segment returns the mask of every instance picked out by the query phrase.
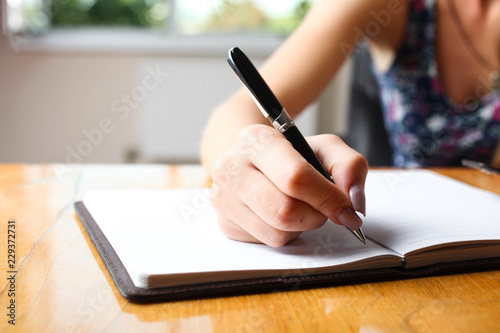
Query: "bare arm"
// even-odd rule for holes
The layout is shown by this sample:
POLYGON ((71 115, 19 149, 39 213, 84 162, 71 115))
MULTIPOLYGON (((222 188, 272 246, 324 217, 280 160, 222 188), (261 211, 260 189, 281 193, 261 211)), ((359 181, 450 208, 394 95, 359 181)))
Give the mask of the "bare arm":
MULTIPOLYGON (((369 22, 377 22, 372 14, 384 11, 389 13, 389 25, 382 27, 380 33, 368 35, 378 47, 379 54, 393 47, 386 39, 396 39, 391 34, 398 33, 394 26, 399 24, 402 15, 392 15, 394 11, 405 15, 403 0, 361 0, 339 1, 326 0, 318 3, 312 8, 302 24, 268 60, 260 70, 264 78, 292 118, 296 116, 309 104, 317 98, 355 47, 360 35, 359 31, 365 32, 369 22), (396 11, 391 9, 399 6, 396 11)), ((268 124, 256 107, 255 104, 246 91, 240 90, 217 108, 213 114, 207 126, 202 140, 201 159, 204 166, 210 171, 220 155, 229 148, 240 131, 245 127, 252 124, 268 124)))
MULTIPOLYGON (((362 222, 353 210, 364 212, 364 200, 363 187, 368 167, 365 159, 334 136, 319 136, 310 139, 311 146, 335 181, 335 186, 327 180, 302 158, 278 132, 263 125, 268 124, 247 92, 241 89, 216 109, 207 126, 202 140, 201 161, 214 179, 214 194, 212 199, 218 215, 221 228, 228 237, 239 240, 263 242, 273 246, 280 246, 297 236, 301 231, 320 227, 328 219, 357 230, 362 222)), ((262 75, 290 115, 294 117, 319 96, 357 43, 356 27, 364 28, 369 20, 373 20, 371 10, 385 9, 389 2, 398 0, 358 0, 344 1, 322 0, 311 10, 302 24, 266 62, 260 70, 262 75)), ((385 35, 372 36, 383 45, 385 35)))

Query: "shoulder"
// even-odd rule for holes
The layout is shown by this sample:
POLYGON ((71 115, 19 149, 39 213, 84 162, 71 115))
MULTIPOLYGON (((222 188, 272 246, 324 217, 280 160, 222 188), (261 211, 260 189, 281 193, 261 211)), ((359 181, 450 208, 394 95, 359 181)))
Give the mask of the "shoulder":
POLYGON ((323 34, 327 36, 342 34, 344 38, 342 42, 354 47, 362 40, 368 40, 372 44, 386 47, 390 45, 396 49, 402 36, 407 19, 410 2, 409 0, 358 0, 342 1, 320 0, 311 10, 303 25, 305 25, 311 33, 323 34))
MULTIPOLYGON (((312 8, 308 16, 313 16, 315 20, 326 21, 334 23, 340 23, 344 25, 360 25, 360 28, 365 28, 370 29, 377 25, 381 31, 388 27, 396 21, 400 20, 400 17, 406 17, 410 4, 410 0, 356 0, 344 1, 320 0, 312 8)), ((368 37, 374 33, 367 31, 368 37)))
POLYGON ((382 45, 388 41, 396 29, 403 31, 404 25, 401 18, 406 18, 408 5, 408 0, 320 0, 311 9, 301 24, 294 32, 266 62, 261 68, 261 73, 292 116, 301 110, 316 98, 327 85, 345 60, 353 53, 361 39, 368 39, 378 45, 382 45))

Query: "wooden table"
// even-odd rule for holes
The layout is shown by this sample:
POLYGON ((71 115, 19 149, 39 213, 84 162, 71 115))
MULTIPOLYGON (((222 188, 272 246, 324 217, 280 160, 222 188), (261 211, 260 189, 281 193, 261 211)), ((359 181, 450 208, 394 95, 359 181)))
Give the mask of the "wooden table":
MULTIPOLYGON (((500 270, 456 275, 266 294, 144 305, 132 304, 121 296, 81 224, 76 218, 73 204, 87 189, 104 188, 167 188, 200 187, 206 185, 206 176, 200 166, 122 165, 95 165, 75 166, 53 165, 0 165, 0 268, 0 332, 126 332, 186 331, 215 332, 293 331, 304 332, 339 331, 388 332, 500 332, 500 270), (7 240, 9 220, 15 223, 15 267, 8 268, 7 240), (15 326, 8 323, 11 310, 7 308, 13 299, 15 303, 15 326), (18 271, 13 286, 9 280, 9 270, 18 271)), ((474 170, 458 169, 437 169, 434 171, 500 194, 500 176, 488 175, 474 170)))

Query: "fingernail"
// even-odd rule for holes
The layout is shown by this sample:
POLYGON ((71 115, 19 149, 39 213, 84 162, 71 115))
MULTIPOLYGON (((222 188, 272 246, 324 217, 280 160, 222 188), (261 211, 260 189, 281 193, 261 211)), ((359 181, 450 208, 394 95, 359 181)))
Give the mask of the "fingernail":
POLYGON ((356 184, 350 187, 349 194, 351 201, 354 210, 366 216, 365 195, 363 186, 360 184, 356 184))
POLYGON ((362 220, 361 219, 351 207, 345 207, 343 212, 339 215, 338 219, 343 225, 352 230, 356 230, 360 228, 362 224, 362 220))

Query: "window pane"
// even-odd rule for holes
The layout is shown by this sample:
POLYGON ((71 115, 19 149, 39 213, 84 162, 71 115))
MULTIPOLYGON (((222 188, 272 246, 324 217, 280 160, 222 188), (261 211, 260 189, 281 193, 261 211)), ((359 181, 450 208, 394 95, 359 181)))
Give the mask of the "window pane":
POLYGON ((145 27, 161 27, 176 30, 171 32, 182 34, 213 34, 228 33, 267 34, 289 34, 300 22, 309 8, 317 0, 158 0, 6 0, 6 24, 8 32, 16 34, 37 33, 41 32, 52 26, 122 26, 145 27), (171 19, 175 14, 175 20, 171 19))
POLYGON ((165 26, 169 11, 168 0, 54 0, 51 7, 52 19, 52 25, 57 26, 132 26, 155 27, 160 27, 165 26))
POLYGON ((16 34, 27 34, 42 32, 49 24, 50 18, 49 9, 45 0, 6 0, 6 23, 8 32, 16 34))
POLYGON ((229 33, 235 32, 252 33, 261 33, 286 34, 292 31, 299 23, 302 19, 314 0, 281 0, 276 1, 268 0, 176 0, 175 17, 177 30, 182 34, 229 33))

